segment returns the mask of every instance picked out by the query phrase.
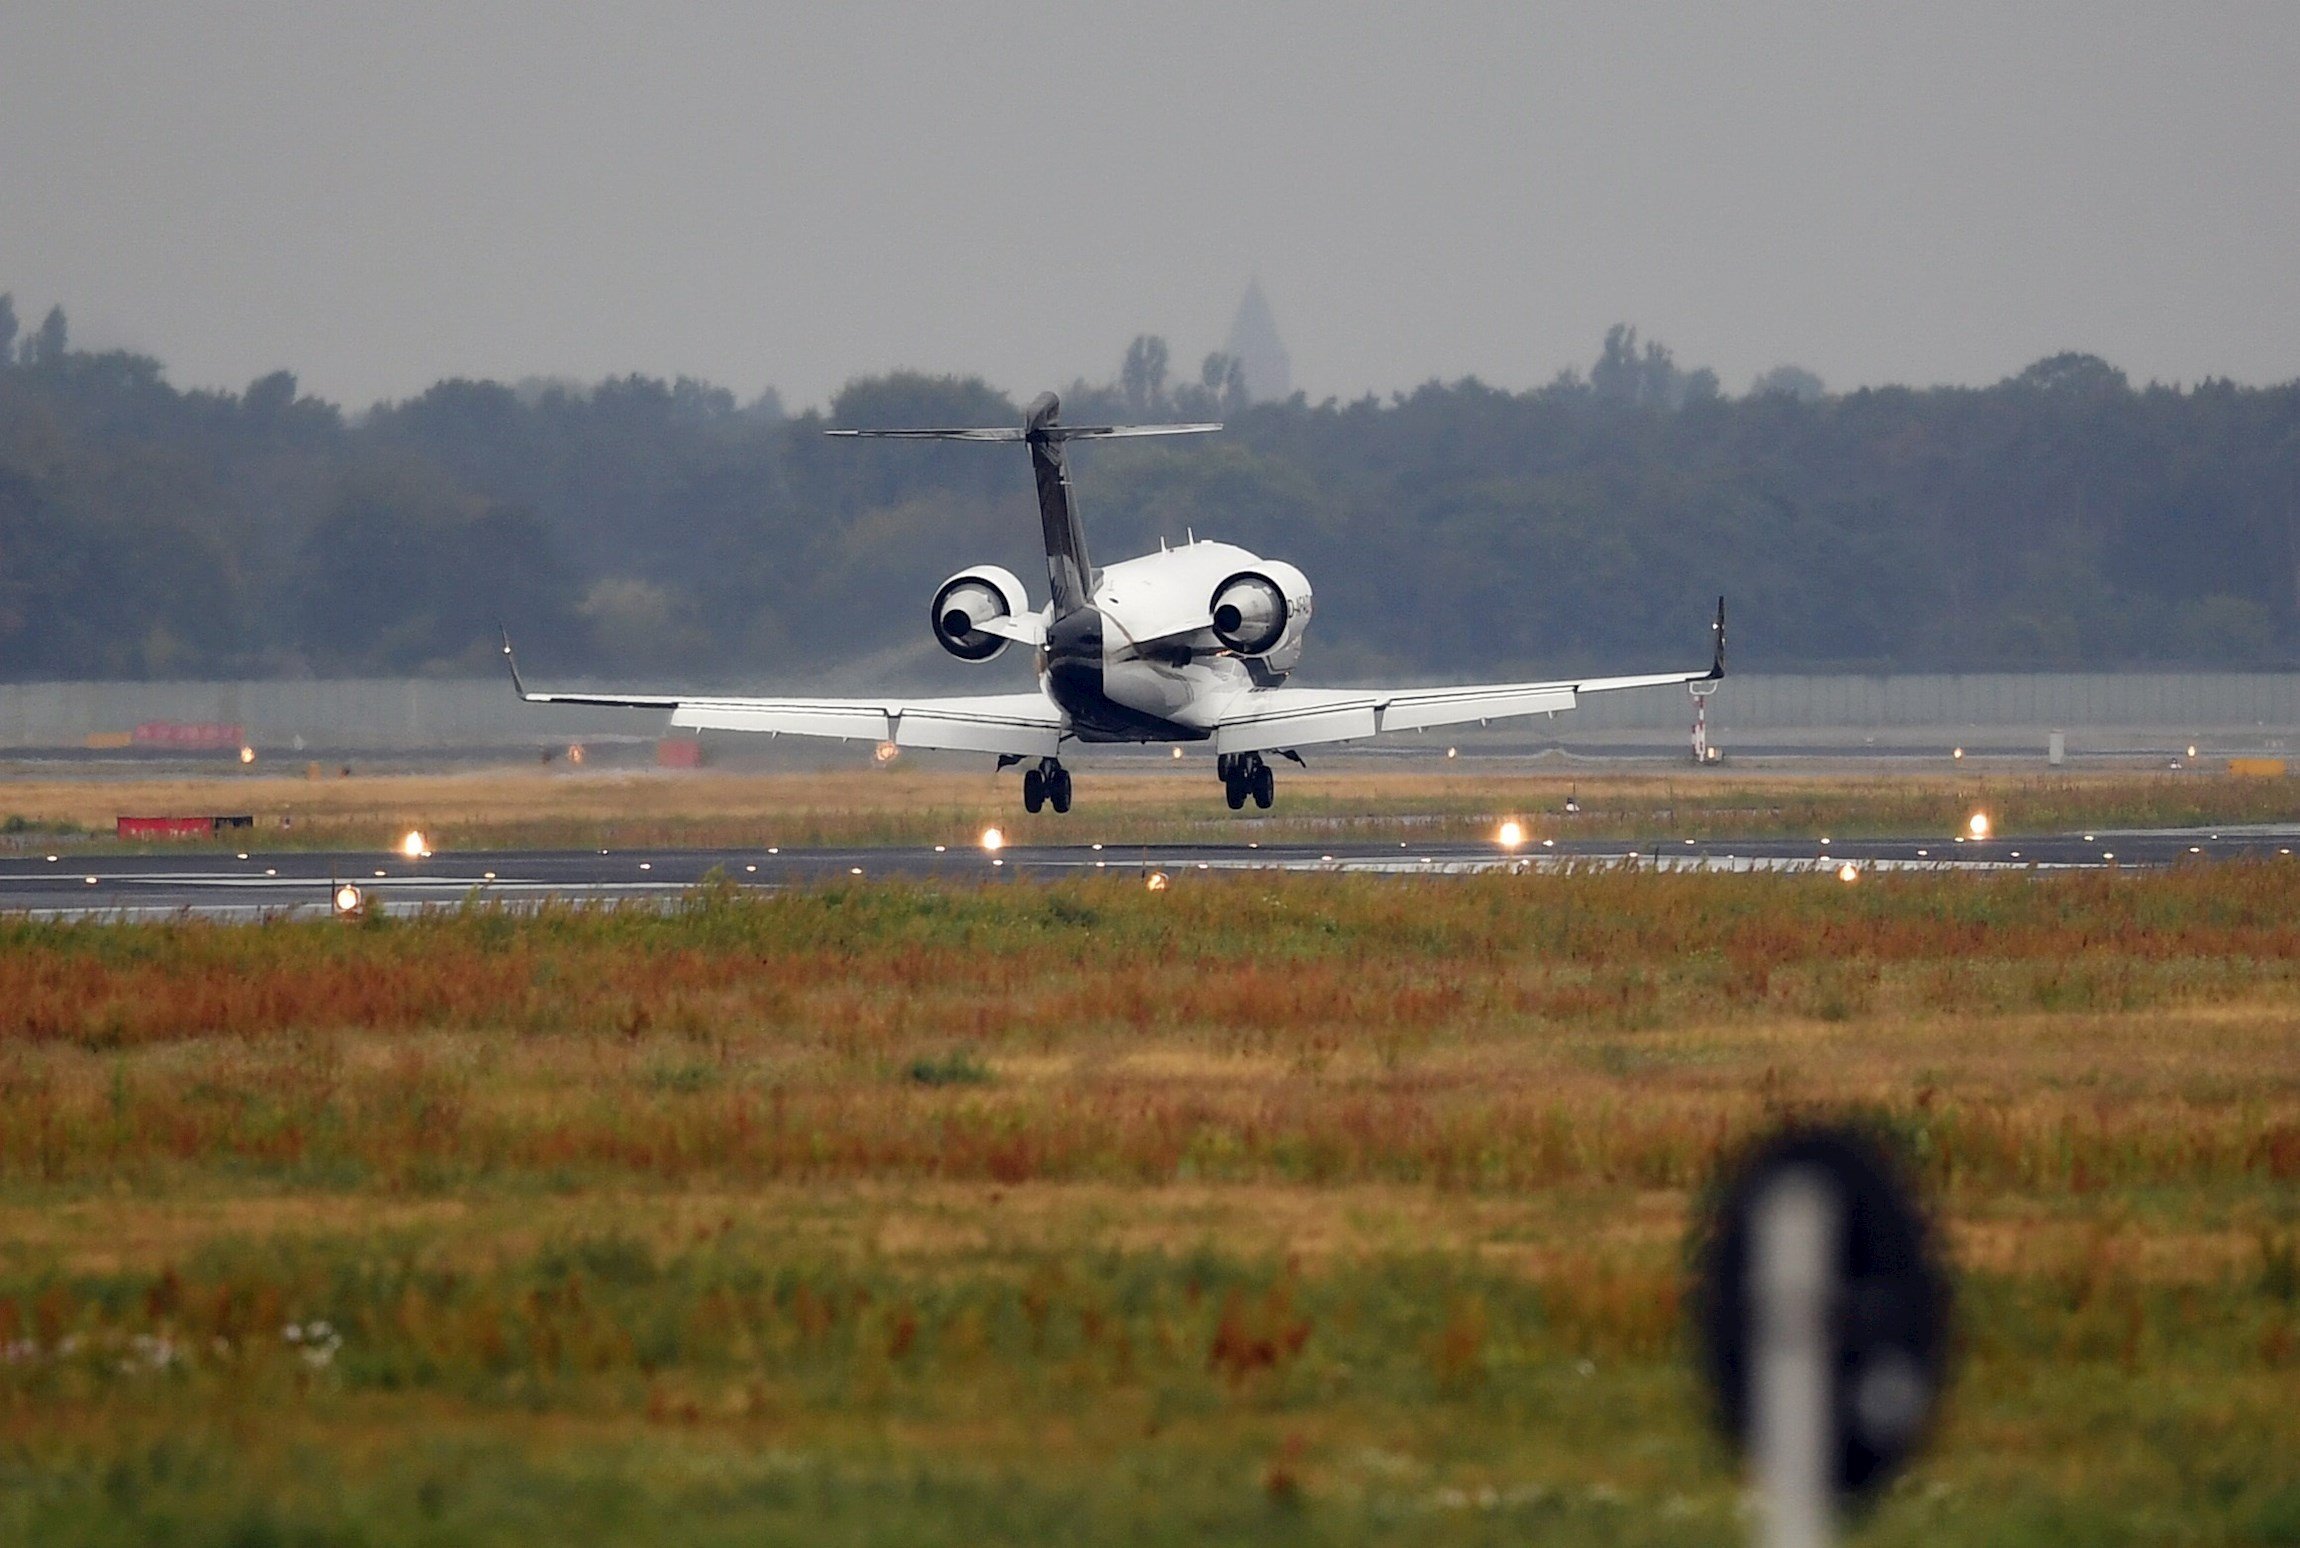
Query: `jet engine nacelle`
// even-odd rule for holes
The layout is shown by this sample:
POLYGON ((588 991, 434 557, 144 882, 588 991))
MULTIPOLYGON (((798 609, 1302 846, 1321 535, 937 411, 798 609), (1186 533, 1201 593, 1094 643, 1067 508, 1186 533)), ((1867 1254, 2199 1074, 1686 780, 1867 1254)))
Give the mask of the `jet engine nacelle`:
POLYGON ((1303 635, 1312 609, 1312 591, 1306 576, 1294 566, 1281 561, 1264 561, 1255 568, 1232 575, 1216 588, 1210 603, 1212 633, 1224 647, 1242 656, 1263 659, 1279 671, 1290 669, 1301 653, 1303 635))
POLYGON ((1011 641, 977 626, 992 619, 1021 617, 1029 611, 1028 595, 1021 580, 1009 570, 995 565, 971 568, 947 579, 935 593, 930 612, 932 630, 938 642, 952 655, 970 662, 986 662, 998 656, 1011 641))

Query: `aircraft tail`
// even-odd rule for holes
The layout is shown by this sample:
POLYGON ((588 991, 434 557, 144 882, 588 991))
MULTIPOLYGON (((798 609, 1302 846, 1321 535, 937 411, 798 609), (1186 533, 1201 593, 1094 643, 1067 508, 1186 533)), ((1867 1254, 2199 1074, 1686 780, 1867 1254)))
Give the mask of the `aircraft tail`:
POLYGON ((1066 426, 1059 423, 1059 399, 1049 391, 1031 403, 1022 426, 1014 428, 841 429, 825 433, 844 437, 1025 443, 1031 452, 1055 616, 1059 618, 1090 604, 1094 573, 1068 472, 1064 446, 1071 440, 1204 433, 1222 428, 1217 422, 1131 426, 1066 426))

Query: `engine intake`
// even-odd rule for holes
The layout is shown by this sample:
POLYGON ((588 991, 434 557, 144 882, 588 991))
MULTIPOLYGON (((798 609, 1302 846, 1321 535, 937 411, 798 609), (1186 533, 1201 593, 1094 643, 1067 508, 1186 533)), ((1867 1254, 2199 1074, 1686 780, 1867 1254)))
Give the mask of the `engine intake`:
POLYGON ((1213 634, 1227 648, 1245 656, 1260 656, 1274 649, 1285 636, 1291 610, 1281 586, 1266 576, 1247 572, 1225 581, 1214 595, 1211 606, 1213 634))
POLYGON ((1019 616, 1028 610, 1027 593, 1018 577, 999 566, 982 566, 952 576, 936 591, 930 609, 930 625, 939 644, 954 657, 971 662, 986 662, 998 656, 1011 643, 1006 637, 986 631, 979 626, 995 619, 1019 616))

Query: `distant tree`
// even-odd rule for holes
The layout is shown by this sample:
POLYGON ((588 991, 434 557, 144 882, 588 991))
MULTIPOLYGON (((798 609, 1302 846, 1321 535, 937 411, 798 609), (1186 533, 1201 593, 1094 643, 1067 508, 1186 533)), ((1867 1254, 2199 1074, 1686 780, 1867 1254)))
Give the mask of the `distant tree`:
POLYGON ((1216 411, 1230 417, 1242 412, 1251 400, 1242 359, 1234 355, 1218 351, 1207 355, 1201 367, 1201 384, 1213 400, 1216 411))
POLYGON ((15 312, 12 294, 0 293, 0 368, 13 361, 15 342, 19 329, 19 322, 15 312))
POLYGON ((912 372, 896 372, 887 375, 857 379, 847 384, 830 402, 830 420, 835 426, 867 428, 992 425, 1017 424, 1020 412, 1010 397, 990 387, 980 376, 933 376, 912 372))
POLYGON ((26 340, 22 347, 22 358, 27 365, 60 364, 68 350, 68 334, 65 314, 60 304, 51 308, 37 331, 26 340))
POLYGON ((1140 334, 1129 345, 1122 367, 1121 384, 1129 411, 1139 416, 1156 412, 1163 402, 1169 361, 1168 347, 1161 337, 1140 334))
POLYGON ((2065 352, 2038 360, 2013 379, 2014 386, 2071 397, 2120 396, 2130 389, 2124 372, 2097 356, 2078 352, 2065 352))
POLYGON ((275 421, 294 404, 297 394, 298 381, 291 372, 280 370, 259 378, 250 384, 242 398, 242 410, 250 419, 263 423, 275 421))
POLYGON ((1640 351, 1635 327, 1620 323, 1609 329, 1589 378, 1591 390, 1601 400, 1656 409, 1677 409, 1691 397, 1716 397, 1719 386, 1714 373, 1706 370, 1689 374, 1676 367, 1672 350, 1657 341, 1647 341, 1640 351))
POLYGON ((1820 375, 1796 365, 1784 363, 1762 373, 1755 378, 1748 395, 1755 398, 1771 395, 1787 396, 1803 402, 1817 401, 1825 395, 1825 385, 1820 375))
POLYGON ((1625 404, 1639 401, 1643 377, 1643 368, 1637 350, 1637 330, 1628 324, 1615 324, 1605 335, 1599 358, 1591 368, 1589 382, 1592 393, 1601 400, 1625 404))

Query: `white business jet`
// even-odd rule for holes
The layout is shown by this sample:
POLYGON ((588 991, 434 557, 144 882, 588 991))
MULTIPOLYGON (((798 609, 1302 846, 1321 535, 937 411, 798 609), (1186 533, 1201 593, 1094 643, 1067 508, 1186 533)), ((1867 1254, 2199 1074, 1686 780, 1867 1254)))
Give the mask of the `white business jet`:
POLYGON ((1016 644, 1034 652, 1037 684, 1028 692, 966 697, 837 699, 528 691, 506 635, 502 644, 516 690, 526 702, 664 709, 674 727, 849 739, 996 755, 999 768, 1026 763, 1022 794, 1027 810, 1070 810, 1073 779, 1060 758, 1066 743, 1211 743, 1230 809, 1271 806, 1275 779, 1265 754, 1300 760, 1302 747, 1359 741, 1388 733, 1570 710, 1587 693, 1718 681, 1724 676, 1724 604, 1718 603, 1711 664, 1703 671, 1432 688, 1322 689, 1283 686, 1302 655, 1313 604, 1310 582, 1297 567, 1225 543, 1197 540, 1098 569, 1091 564, 1063 449, 1072 440, 1204 433, 1220 425, 1071 426, 1060 424, 1058 399, 1049 392, 1032 403, 1020 428, 831 429, 830 436, 1023 443, 1032 457, 1050 584, 1050 602, 1034 610, 1020 578, 991 564, 960 571, 935 591, 928 621, 940 646, 963 661, 986 663, 1016 644))

